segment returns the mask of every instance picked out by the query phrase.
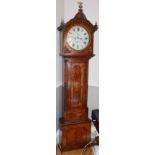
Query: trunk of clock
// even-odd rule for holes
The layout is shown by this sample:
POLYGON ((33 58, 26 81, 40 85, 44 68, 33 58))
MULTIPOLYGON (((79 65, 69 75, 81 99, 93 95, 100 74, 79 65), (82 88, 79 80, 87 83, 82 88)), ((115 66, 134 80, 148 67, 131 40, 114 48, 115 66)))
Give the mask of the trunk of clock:
POLYGON ((64 57, 64 86, 63 95, 64 93, 64 98, 63 117, 60 122, 61 126, 62 134, 62 142, 61 147, 62 151, 65 151, 77 148, 81 148, 85 146, 90 140, 91 128, 91 122, 88 117, 87 99, 88 79, 88 61, 90 57, 64 57))

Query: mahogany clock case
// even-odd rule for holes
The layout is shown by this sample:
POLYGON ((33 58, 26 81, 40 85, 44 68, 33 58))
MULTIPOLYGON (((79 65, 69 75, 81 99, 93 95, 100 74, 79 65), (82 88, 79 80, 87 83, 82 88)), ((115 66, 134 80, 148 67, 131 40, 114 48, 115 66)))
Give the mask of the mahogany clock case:
POLYGON ((87 97, 88 95, 88 79, 89 59, 94 56, 93 51, 94 32, 97 30, 97 25, 93 25, 86 17, 83 12, 81 5, 80 4, 78 13, 76 14, 74 18, 70 20, 66 23, 62 23, 58 28, 61 34, 61 49, 60 56, 62 56, 63 60, 63 100, 62 104, 63 114, 62 118, 60 120, 60 128, 62 132, 61 142, 60 147, 62 151, 65 151, 84 147, 88 143, 90 142, 91 134, 91 121, 88 117, 87 97), (87 46, 79 51, 71 48, 67 43, 67 35, 70 29, 75 26, 82 26, 88 32, 89 36, 89 42, 87 46))

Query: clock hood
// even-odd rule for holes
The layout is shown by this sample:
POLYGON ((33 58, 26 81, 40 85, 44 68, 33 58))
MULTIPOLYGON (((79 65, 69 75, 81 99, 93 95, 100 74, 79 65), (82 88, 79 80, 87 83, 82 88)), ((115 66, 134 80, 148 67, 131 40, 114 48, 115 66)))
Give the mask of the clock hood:
POLYGON ((98 29, 97 23, 96 22, 94 26, 89 20, 88 20, 83 12, 82 5, 82 3, 79 3, 79 7, 78 11, 72 19, 71 19, 67 22, 66 23, 62 22, 61 21, 61 25, 57 28, 61 33, 61 51, 60 55, 62 56, 69 57, 90 57, 94 56, 93 51, 94 36, 94 32, 98 29), (78 50, 71 48, 68 44, 67 40, 67 36, 72 27, 76 27, 74 26, 79 26, 84 28, 88 33, 89 37, 89 41, 88 45, 84 48, 80 50, 78 50))

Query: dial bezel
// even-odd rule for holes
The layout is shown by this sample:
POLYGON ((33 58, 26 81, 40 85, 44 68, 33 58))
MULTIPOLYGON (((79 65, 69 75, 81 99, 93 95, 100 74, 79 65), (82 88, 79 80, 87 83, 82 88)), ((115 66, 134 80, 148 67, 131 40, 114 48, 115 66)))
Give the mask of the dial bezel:
POLYGON ((81 54, 79 53, 83 54, 81 53, 87 53, 91 52, 92 54, 93 46, 93 35, 92 26, 87 21, 81 20, 72 20, 66 25, 65 30, 63 36, 64 43, 63 41, 64 46, 63 46, 64 48, 63 49, 64 53, 68 53, 73 52, 79 54, 77 53, 81 54), (86 47, 80 50, 73 49, 73 48, 68 45, 67 40, 67 35, 71 28, 75 27, 73 26, 79 26, 84 28, 87 32, 89 36, 89 42, 86 47))
POLYGON ((89 31, 87 30, 88 29, 81 25, 75 25, 71 27, 70 28, 67 33, 66 36, 66 42, 69 47, 74 50, 78 52, 80 52, 87 48, 89 45, 91 40, 90 39, 91 39, 89 31), (68 33, 74 28, 76 27, 79 27, 84 29, 87 33, 89 38, 88 37, 89 40, 88 41, 86 46, 80 49, 73 48, 72 45, 71 47, 67 40, 68 38, 68 33))

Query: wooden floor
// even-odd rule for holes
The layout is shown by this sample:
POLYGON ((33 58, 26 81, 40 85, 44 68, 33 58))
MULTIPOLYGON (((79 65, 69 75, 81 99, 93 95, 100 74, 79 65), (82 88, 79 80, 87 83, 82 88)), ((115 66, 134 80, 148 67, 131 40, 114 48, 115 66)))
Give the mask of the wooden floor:
MULTIPOLYGON (((61 153, 58 147, 57 147, 56 151, 56 155, 81 155, 82 149, 78 150, 71 151, 65 152, 61 154, 61 153)), ((90 148, 82 155, 93 155, 91 148, 90 148)))

